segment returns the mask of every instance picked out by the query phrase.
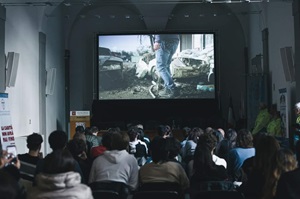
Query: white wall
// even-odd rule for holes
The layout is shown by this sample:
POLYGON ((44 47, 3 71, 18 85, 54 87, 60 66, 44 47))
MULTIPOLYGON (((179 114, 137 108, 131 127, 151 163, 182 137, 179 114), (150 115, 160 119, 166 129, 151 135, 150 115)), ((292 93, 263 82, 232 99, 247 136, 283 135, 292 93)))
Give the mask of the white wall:
POLYGON ((50 133, 59 127, 64 130, 66 125, 64 104, 65 100, 64 95, 64 70, 64 58, 63 37, 60 10, 55 10, 53 15, 45 15, 43 7, 23 6, 22 7, 15 6, 6 8, 5 39, 5 53, 12 51, 20 54, 19 65, 17 73, 17 77, 15 87, 7 88, 6 91, 9 95, 9 101, 11 109, 11 115, 14 132, 16 137, 25 136, 37 131, 45 136, 45 143, 47 143, 47 138, 50 133), (40 132, 39 119, 40 118, 39 111, 39 32, 41 31, 47 35, 46 64, 46 68, 54 67, 57 68, 57 74, 56 83, 53 95, 46 98, 46 132, 40 132))
MULTIPOLYGON (((291 117, 291 109, 293 108, 291 105, 291 94, 295 89, 295 82, 287 82, 285 78, 280 52, 280 48, 290 46, 295 50, 294 47, 295 40, 294 37, 294 25, 292 9, 292 2, 271 2, 273 3, 253 4, 252 9, 262 12, 260 14, 256 14, 250 15, 249 20, 249 57, 250 59, 254 57, 258 54, 263 54, 262 43, 262 30, 267 28, 269 32, 269 66, 271 81, 272 89, 272 94, 271 98, 273 103, 279 104, 279 94, 278 89, 287 88, 289 100, 289 117, 291 117)), ((278 108, 279 111, 279 105, 278 108)))

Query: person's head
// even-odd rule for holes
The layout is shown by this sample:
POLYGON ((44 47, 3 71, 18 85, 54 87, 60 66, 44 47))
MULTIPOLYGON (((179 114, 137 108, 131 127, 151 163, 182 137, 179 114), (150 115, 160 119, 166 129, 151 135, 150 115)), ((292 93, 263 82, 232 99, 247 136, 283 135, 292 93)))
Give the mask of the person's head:
POLYGON ((191 128, 189 127, 184 127, 182 132, 183 134, 184 139, 187 138, 191 130, 191 128))
POLYGON ((43 142, 43 139, 41 135, 37 133, 34 133, 30 135, 27 138, 27 147, 30 151, 31 150, 35 151, 40 150, 42 142, 43 142))
POLYGON ((127 133, 125 132, 121 132, 119 128, 111 128, 110 130, 103 135, 102 141, 103 147, 104 145, 107 149, 108 150, 125 150, 128 148, 129 144, 129 137, 127 133))
POLYGON ((74 158, 77 157, 84 152, 85 152, 86 148, 86 145, 84 141, 80 139, 73 139, 69 141, 67 145, 68 150, 69 150, 74 158))
POLYGON ((17 199, 18 193, 18 182, 7 172, 1 169, 0 170, 0 191, 1 199, 17 199))
POLYGON ((90 127, 86 127, 84 131, 85 133, 85 135, 92 135, 91 128, 90 127))
POLYGON ((257 145, 257 143, 259 143, 261 138, 264 138, 262 137, 269 135, 265 132, 259 132, 253 135, 253 145, 255 149, 257 145))
POLYGON ((297 102, 295 105, 295 111, 296 115, 299 115, 300 113, 300 102, 297 102))
POLYGON ((280 172, 284 172, 291 171, 297 168, 297 161, 295 157, 293 152, 290 149, 284 148, 281 149, 277 151, 276 159, 280 172))
MULTIPOLYGON (((276 195, 276 191, 277 183, 282 173, 285 172, 289 171, 294 170, 297 166, 295 158, 293 154, 290 150, 286 149, 279 149, 279 145, 278 143, 274 143, 275 138, 271 136, 267 135, 267 136, 262 137, 260 141, 262 143, 260 144, 263 149, 262 145, 265 144, 270 144, 270 146, 266 146, 263 148, 267 149, 265 153, 265 156, 260 157, 263 158, 261 162, 263 167, 260 170, 263 175, 265 183, 262 189, 266 191, 263 192, 262 198, 272 198, 276 195), (267 155, 268 151, 271 154, 267 155), (271 146, 273 146, 273 150, 271 146)), ((262 153, 261 149, 259 153, 262 153)))
POLYGON ((86 135, 83 133, 77 132, 73 135, 73 139, 80 139, 84 141, 86 143, 87 142, 86 139, 86 135))
POLYGON ((267 104, 263 102, 260 102, 259 107, 260 111, 261 110, 268 108, 267 104))
POLYGON ((75 161, 68 149, 58 149, 47 155, 44 160, 43 173, 52 174, 56 174, 63 173, 71 171, 74 171, 75 167, 75 161))
POLYGON ((201 135, 200 134, 197 146, 201 146, 206 148, 210 150, 211 152, 216 148, 217 144, 217 138, 211 133, 205 133, 201 135))
POLYGON ((199 138, 203 133, 204 135, 204 131, 200 128, 198 127, 194 127, 190 132, 188 138, 188 140, 192 140, 193 142, 197 143, 199 138))
POLYGON ((131 128, 128 132, 128 134, 130 141, 130 142, 135 141, 137 138, 138 140, 139 133, 139 129, 136 127, 131 128))
POLYGON ((272 116, 275 112, 276 110, 277 112, 277 104, 272 104, 269 109, 269 112, 272 116))
POLYGON ((236 142, 236 146, 242 148, 249 148, 253 147, 253 139, 252 135, 250 131, 246 129, 242 129, 238 131, 237 136, 236 142))
POLYGON ((76 132, 81 133, 85 133, 85 128, 81 125, 77 126, 75 129, 75 133, 78 133, 76 132))
POLYGON ((165 138, 161 137, 157 137, 153 139, 151 143, 150 141, 150 152, 153 162, 155 163, 167 161, 169 158, 168 159, 169 153, 167 147, 167 140, 165 138))
POLYGON ((97 126, 92 126, 90 129, 91 133, 96 136, 98 135, 99 130, 97 126))
POLYGON ((220 143, 223 139, 224 138, 222 134, 219 130, 214 129, 212 132, 212 133, 217 139, 217 143, 220 143))
POLYGON ((166 126, 164 125, 159 125, 157 128, 158 135, 161 137, 167 137, 168 135, 168 130, 166 126))
POLYGON ((173 159, 179 154, 181 149, 181 145, 179 141, 174 137, 170 137, 166 138, 166 146, 168 153, 169 151, 168 158, 172 160, 173 159))
MULTIPOLYGON (((211 144, 213 143, 208 144, 200 143, 202 144, 198 144, 195 150, 194 157, 194 162, 193 167, 195 170, 195 172, 205 173, 208 170, 212 168, 215 164, 212 159, 212 155, 211 144)), ((207 134, 201 136, 201 137, 206 136, 204 137, 209 138, 205 135, 209 135, 213 136, 213 135, 209 133, 210 134, 205 133, 207 134)))
POLYGON ((222 134, 223 138, 225 138, 225 133, 224 129, 220 128, 216 129, 222 134))
POLYGON ((236 130, 234 129, 230 129, 232 128, 228 129, 226 133, 225 132, 225 137, 230 143, 230 147, 233 148, 234 148, 236 144, 237 134, 236 130))
POLYGON ((272 136, 268 135, 267 135, 261 137, 256 141, 255 146, 254 169, 255 168, 264 173, 270 172, 275 162, 277 152, 280 148, 279 142, 272 136))
POLYGON ((65 147, 67 143, 68 138, 66 133, 65 132, 60 130, 55 130, 57 131, 53 131, 49 136, 48 140, 50 147, 53 151, 58 149, 62 149, 65 148, 65 147))

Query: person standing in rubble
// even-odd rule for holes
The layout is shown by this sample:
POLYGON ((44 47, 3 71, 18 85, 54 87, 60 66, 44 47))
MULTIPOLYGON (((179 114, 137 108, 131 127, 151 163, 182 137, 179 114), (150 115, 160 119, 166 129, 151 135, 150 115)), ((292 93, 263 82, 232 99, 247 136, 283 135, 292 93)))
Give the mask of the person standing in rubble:
POLYGON ((155 50, 156 62, 156 69, 163 80, 164 82, 164 89, 160 91, 159 91, 158 95, 162 98, 170 98, 175 97, 176 94, 177 96, 176 87, 172 78, 170 70, 170 65, 172 58, 172 57, 176 51, 177 48, 179 43, 179 35, 175 34, 161 34, 159 35, 155 35, 154 38, 154 42, 153 49, 155 50))

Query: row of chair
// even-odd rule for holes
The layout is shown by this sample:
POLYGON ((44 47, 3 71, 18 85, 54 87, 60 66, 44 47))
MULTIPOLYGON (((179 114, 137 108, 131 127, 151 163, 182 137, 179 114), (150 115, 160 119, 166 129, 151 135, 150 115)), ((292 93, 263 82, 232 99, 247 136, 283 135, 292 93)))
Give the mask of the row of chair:
MULTIPOLYGON (((92 190, 94 198, 97 199, 109 198, 110 199, 127 199, 130 194, 132 195, 132 199, 183 199, 186 193, 182 193, 178 184, 174 183, 150 183, 144 184, 139 187, 137 191, 130 193, 129 190, 125 184, 118 182, 95 182, 89 185, 92 190)), ((223 198, 230 199, 244 199, 243 194, 237 191, 231 190, 215 190, 203 191, 199 190, 193 192, 189 195, 191 199, 225 199, 223 198)))

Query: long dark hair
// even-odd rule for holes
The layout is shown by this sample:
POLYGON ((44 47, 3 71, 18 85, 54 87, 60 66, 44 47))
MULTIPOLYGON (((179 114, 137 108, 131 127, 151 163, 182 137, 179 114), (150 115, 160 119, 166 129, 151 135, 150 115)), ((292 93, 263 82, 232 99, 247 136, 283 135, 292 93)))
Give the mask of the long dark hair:
POLYGON ((71 171, 74 171, 75 167, 75 161, 72 155, 69 151, 68 149, 58 149, 47 155, 44 160, 43 172, 49 174, 56 174, 63 173, 71 171))
POLYGON ((212 156, 212 152, 215 148, 217 144, 217 138, 211 133, 204 133, 204 134, 200 136, 198 142, 197 146, 195 150, 194 157, 194 163, 193 167, 196 173, 205 174, 207 171, 215 169, 216 167, 215 163, 213 161, 212 156))

